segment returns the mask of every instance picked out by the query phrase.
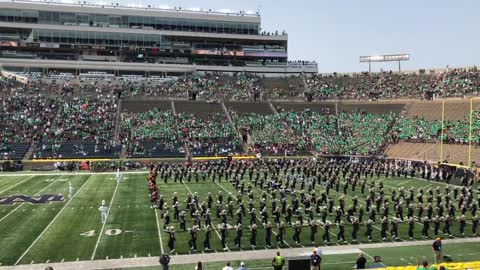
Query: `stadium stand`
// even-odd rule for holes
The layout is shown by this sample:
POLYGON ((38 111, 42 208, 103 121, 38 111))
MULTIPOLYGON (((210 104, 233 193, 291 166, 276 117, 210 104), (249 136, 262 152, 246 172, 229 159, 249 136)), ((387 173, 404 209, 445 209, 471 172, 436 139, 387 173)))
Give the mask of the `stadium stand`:
MULTIPOLYGON (((442 109, 440 100, 425 101, 427 90, 441 97, 457 97, 461 94, 477 94, 478 74, 477 69, 459 69, 446 72, 393 73, 389 72, 377 73, 319 75, 311 77, 289 76, 277 79, 246 73, 228 74, 212 72, 154 81, 148 80, 125 80, 136 76, 106 77, 106 72, 86 74, 103 78, 79 84, 68 73, 51 71, 43 77, 37 73, 26 85, 4 78, 0 83, 4 109, 2 115, 4 125, 2 140, 3 158, 23 158, 33 144, 32 158, 76 157, 117 157, 122 155, 136 157, 150 156, 169 157, 239 154, 246 150, 269 155, 330 154, 386 154, 390 156, 406 158, 434 157, 431 145, 440 142, 442 109), (315 91, 318 99, 343 99, 340 101, 303 102, 298 100, 304 91, 315 91), (186 101, 194 92, 202 101, 186 101), (62 85, 51 78, 73 80, 62 85), (418 144, 417 151, 407 151, 413 143, 418 144), (397 145, 407 146, 397 152, 397 145), (242 148, 242 143, 247 143, 247 149, 242 148), (48 112, 39 117, 39 111, 48 112), (23 107, 33 108, 23 112, 23 107), (368 102, 367 99, 383 101, 368 102), (237 141, 243 136, 244 142, 237 141), (267 101, 251 101, 257 99, 267 101)), ((452 159, 469 140, 469 102, 453 98, 445 103, 444 143, 457 146, 448 148, 447 155, 452 159)), ((479 104, 475 102, 472 129, 472 143, 477 149, 479 137, 479 104)))

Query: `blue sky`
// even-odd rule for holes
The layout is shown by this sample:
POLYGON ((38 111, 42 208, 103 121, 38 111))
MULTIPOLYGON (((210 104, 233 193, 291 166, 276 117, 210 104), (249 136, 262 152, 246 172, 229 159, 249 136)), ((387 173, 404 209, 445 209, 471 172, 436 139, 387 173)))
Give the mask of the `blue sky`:
MULTIPOLYGON (((286 30, 289 35, 289 60, 315 60, 319 64, 319 72, 351 72, 368 70, 368 65, 359 63, 359 55, 367 55, 398 53, 411 53, 412 61, 403 63, 403 69, 436 68, 470 66, 480 63, 480 1, 470 0, 404 0, 400 1, 374 0, 327 1, 323 0, 252 0, 232 1, 210 0, 163 0, 159 1, 147 0, 136 1, 130 0, 123 0, 119 3, 135 3, 176 6, 187 8, 250 10, 256 11, 259 7, 262 18, 263 29, 267 31, 286 30)), ((373 64, 373 70, 393 70, 397 69, 397 63, 373 64)))

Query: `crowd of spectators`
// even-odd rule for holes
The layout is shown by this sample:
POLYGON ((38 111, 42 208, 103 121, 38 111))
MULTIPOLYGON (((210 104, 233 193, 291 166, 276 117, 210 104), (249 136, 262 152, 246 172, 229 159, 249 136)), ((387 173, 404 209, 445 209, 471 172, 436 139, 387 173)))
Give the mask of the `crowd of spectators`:
POLYGON ((129 155, 151 155, 151 151, 162 151, 182 153, 184 143, 190 147, 193 155, 225 155, 242 152, 240 143, 236 136, 236 132, 228 122, 225 116, 219 113, 212 113, 205 117, 201 117, 192 113, 180 113, 175 115, 170 111, 166 111, 156 108, 143 113, 123 113, 122 117, 120 138, 129 155), (156 143, 155 149, 145 147, 147 143, 156 143))
POLYGON ((455 69, 451 70, 443 76, 442 85, 440 89, 442 96, 449 97, 461 97, 465 95, 473 95, 478 96, 480 89, 480 71, 475 67, 471 69, 455 69))
MULTIPOLYGON (((305 82, 307 90, 317 99, 383 99, 407 97, 424 98, 426 93, 430 92, 443 97, 459 97, 479 94, 480 72, 476 69, 454 69, 444 73, 424 73, 412 74, 387 72, 368 74, 316 76, 302 80, 281 79, 278 84, 256 75, 245 73, 229 76, 220 73, 194 74, 160 83, 135 83, 113 84, 100 81, 95 81, 78 86, 65 82, 61 85, 45 80, 31 80, 26 85, 5 77, 0 80, 0 148, 4 154, 15 144, 39 144, 33 157, 61 157, 65 146, 68 142, 73 151, 85 156, 94 153, 111 152, 115 146, 114 137, 118 99, 133 95, 164 96, 188 98, 192 93, 204 99, 248 100, 257 98, 270 99, 280 97, 299 97, 299 92, 291 87, 292 82, 305 82), (93 143, 92 150, 83 142, 93 143)), ((442 120, 428 121, 421 117, 408 118, 393 114, 369 114, 358 112, 331 114, 323 114, 307 110, 299 112, 282 112, 270 115, 231 112, 234 128, 229 124, 224 115, 213 113, 205 117, 194 114, 182 113, 175 115, 171 112, 154 109, 141 114, 125 113, 121 118, 119 143, 129 155, 142 155, 165 150, 170 153, 184 154, 185 145, 195 155, 215 155, 241 152, 242 147, 237 137, 237 131, 245 130, 248 135, 248 142, 255 152, 278 155, 290 155, 312 150, 327 154, 378 154, 386 143, 402 140, 413 142, 436 142, 440 140, 449 143, 465 144, 469 142, 470 132, 469 115, 460 120, 445 121, 442 138, 442 120)), ((472 141, 480 146, 480 112, 476 110, 473 114, 472 141)))
POLYGON ((314 97, 321 100, 330 99, 356 99, 360 100, 371 99, 420 98, 424 98, 427 92, 435 92, 440 81, 433 75, 383 72, 381 73, 364 73, 348 75, 339 75, 335 74, 327 76, 319 75, 306 79, 307 89, 314 97))
POLYGON ((121 119, 121 124, 120 141, 123 146, 126 153, 130 156, 136 156, 140 155, 147 156, 151 156, 156 154, 160 155, 163 153, 180 153, 184 151, 179 139, 180 137, 174 114, 169 111, 163 111, 158 108, 156 108, 143 113, 123 113, 121 119))
POLYGON ((260 79, 258 76, 246 73, 242 73, 231 76, 226 76, 219 73, 214 73, 203 75, 194 73, 189 76, 173 79, 160 83, 145 82, 134 84, 127 82, 120 86, 116 86, 115 92, 121 90, 121 97, 134 96, 162 96, 182 98, 187 98, 193 95, 206 100, 213 100, 217 99, 228 100, 253 100, 255 93, 259 91, 259 87, 257 83, 260 79))
POLYGON ((254 146, 254 151, 274 155, 291 155, 313 150, 326 154, 374 154, 386 143, 385 138, 395 118, 395 114, 368 114, 361 112, 341 113, 337 116, 333 114, 323 114, 308 110, 299 112, 290 111, 271 115, 263 115, 255 113, 249 113, 239 114, 234 111, 230 111, 235 124, 240 130, 246 130, 250 139, 250 144, 254 146))
MULTIPOLYGON (((248 100, 286 98, 298 98, 304 92, 311 95, 315 100, 338 99, 374 100, 379 99, 422 98, 428 99, 435 95, 439 97, 463 97, 467 95, 479 95, 480 79, 480 71, 476 68, 468 69, 453 69, 443 72, 395 73, 391 72, 342 74, 335 73, 327 75, 319 74, 308 77, 298 76, 292 76, 305 83, 292 86, 289 78, 279 78, 276 85, 268 85, 263 82, 269 79, 255 74, 242 72, 231 75, 216 72, 203 74, 195 73, 180 77, 158 78, 150 80, 132 81, 116 81, 100 86, 112 94, 121 93, 121 97, 134 96, 161 96, 187 98, 194 94, 199 98, 207 100, 219 99, 228 100, 248 100)), ((30 93, 47 92, 59 94, 67 94, 65 89, 69 89, 55 80, 47 79, 30 80, 26 85, 20 85, 11 80, 3 79, 0 83, 0 93, 9 93, 17 92, 30 93)), ((79 86, 79 92, 86 93, 81 89, 100 88, 96 81, 79 86)), ((305 60, 291 63, 306 64, 305 60)))
POLYGON ((238 140, 236 132, 227 120, 224 114, 220 113, 212 113, 205 118, 192 114, 178 114, 178 127, 181 129, 183 137, 189 145, 193 155, 225 155, 231 153, 238 153, 242 152, 239 140, 238 140))
POLYGON ((34 95, 14 94, 16 95, 0 96, 0 104, 1 108, 0 113, 0 137, 3 143, 29 143, 38 140, 40 134, 43 134, 50 131, 58 106, 55 98, 47 96, 38 95, 34 95))
POLYGON ((78 156, 100 156, 112 154, 115 148, 114 137, 117 109, 117 102, 113 96, 98 94, 97 96, 80 98, 79 97, 69 98, 60 98, 55 101, 59 105, 50 129, 43 133, 39 134, 39 146, 33 157, 62 157, 64 154, 78 156))
MULTIPOLYGON (((408 118, 401 116, 397 118, 392 130, 392 136, 395 142, 402 140, 410 142, 433 143, 438 142, 442 140, 446 143, 467 144, 469 143, 470 131, 470 114, 459 120, 453 120, 445 121, 443 125, 443 138, 442 135, 442 123, 441 119, 428 121, 421 117, 408 118)), ((474 145, 480 145, 480 111, 472 111, 471 140, 474 145)))

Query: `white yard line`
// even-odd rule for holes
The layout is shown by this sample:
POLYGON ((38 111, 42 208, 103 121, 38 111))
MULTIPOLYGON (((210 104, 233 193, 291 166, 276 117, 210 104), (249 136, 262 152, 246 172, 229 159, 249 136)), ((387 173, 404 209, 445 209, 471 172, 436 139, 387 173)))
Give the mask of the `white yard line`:
POLYGON ((401 186, 402 186, 406 184, 407 183, 411 182, 413 179, 411 179, 397 184, 394 186, 398 186, 396 187, 401 186))
MULTIPOLYGON (((49 184, 44 188, 35 194, 34 196, 38 196, 42 192, 58 181, 60 179, 64 176, 62 175, 49 184)), ((0 223, 1 222, 17 210, 24 205, 26 205, 24 202, 23 204, 19 204, 16 208, 11 211, 6 215, 0 219, 0 223)))
POLYGON ((77 192, 73 195, 71 199, 67 201, 67 202, 61 209, 57 214, 51 221, 44 229, 41 233, 32 243, 27 249, 20 257, 15 263, 16 266, 24 257, 36 243, 45 233, 56 220, 68 206, 73 200, 76 196, 86 185, 91 179, 93 175, 92 174, 84 183, 77 192))
POLYGON ((158 231, 159 241, 160 245, 161 253, 164 254, 164 249, 162 239, 160 227, 158 218, 158 214, 156 209, 154 209, 156 218, 157 229, 158 231))
MULTIPOLYGON (((1 191, 0 190, 0 194, 1 194, 19 185, 32 178, 37 175, 30 175, 30 177, 28 177, 25 179, 19 182, 14 185, 7 188, 1 191)), ((24 175, 12 175, 15 176, 26 176, 24 175)))
MULTIPOLYGON (((0 177, 24 176, 38 176, 59 175, 64 174, 67 175, 92 175, 90 174, 99 175, 116 175, 116 172, 69 172, 65 173, 64 171, 58 172, 37 173, 22 173, 0 174, 0 177)), ((146 171, 127 171, 121 173, 123 174, 148 174, 148 171, 144 170, 146 171)))
POLYGON ((103 233, 106 223, 107 223, 109 214, 111 209, 112 209, 115 197, 116 194, 120 183, 116 182, 116 186, 111 200, 110 206, 107 211, 107 214, 105 219, 105 223, 102 224, 102 227, 94 249, 92 253, 91 260, 94 260, 95 255, 103 233))

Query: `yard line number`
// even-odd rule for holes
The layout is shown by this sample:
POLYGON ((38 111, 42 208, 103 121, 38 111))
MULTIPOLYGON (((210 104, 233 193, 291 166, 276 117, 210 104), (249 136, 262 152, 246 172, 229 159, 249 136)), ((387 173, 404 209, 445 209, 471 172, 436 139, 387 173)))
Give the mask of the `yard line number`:
MULTIPOLYGON (((113 236, 119 235, 123 233, 133 232, 131 231, 123 231, 120 229, 109 229, 104 232, 106 234, 104 235, 113 236)), ((91 237, 95 236, 95 230, 89 230, 91 231, 84 232, 79 235, 86 237, 91 237)))

